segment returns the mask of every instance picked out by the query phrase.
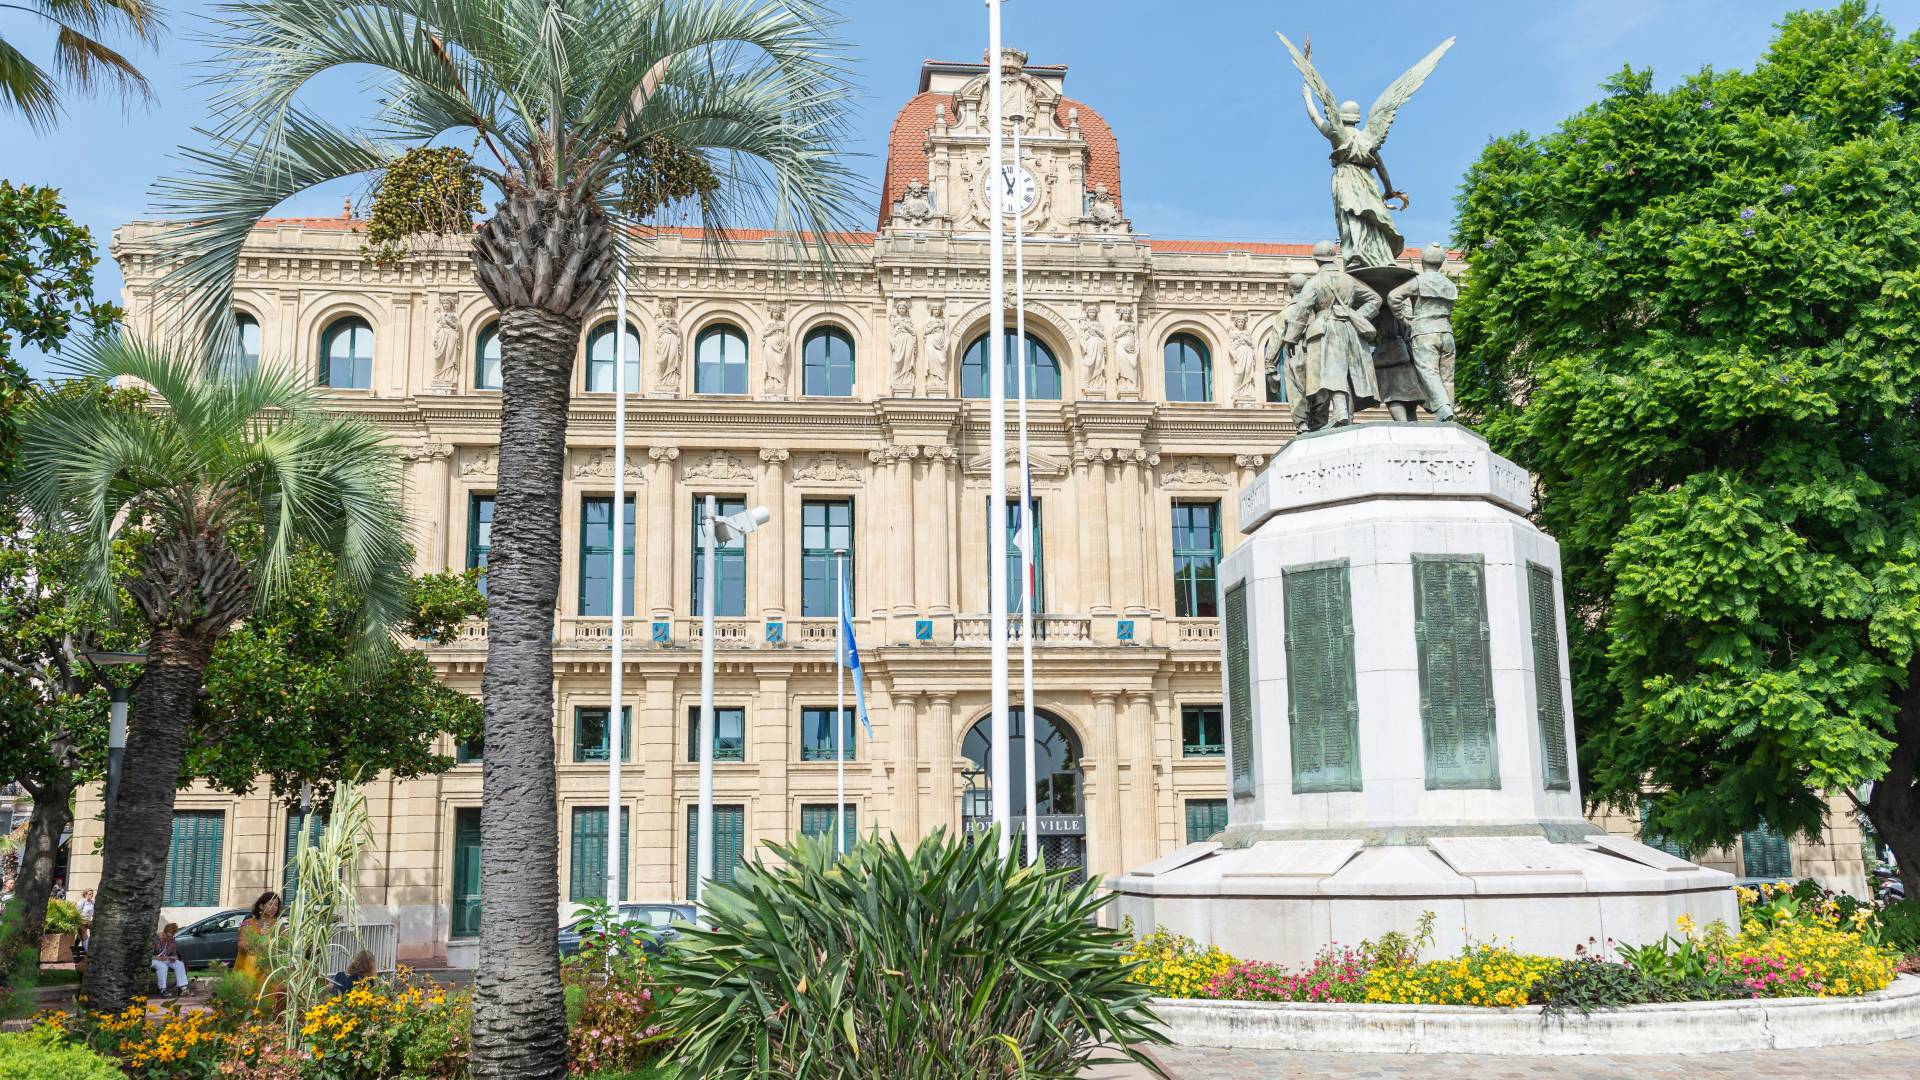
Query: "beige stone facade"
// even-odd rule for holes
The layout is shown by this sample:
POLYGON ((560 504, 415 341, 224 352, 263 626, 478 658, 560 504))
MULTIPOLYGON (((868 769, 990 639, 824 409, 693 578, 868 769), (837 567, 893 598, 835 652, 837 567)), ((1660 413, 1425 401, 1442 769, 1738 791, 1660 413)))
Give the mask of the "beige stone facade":
MULTIPOLYGON (((689 727, 699 690, 693 507, 707 494, 769 508, 773 517, 719 577, 717 707, 741 710, 740 760, 715 764, 716 805, 736 808, 747 845, 790 838, 834 803, 835 768, 806 739, 835 698, 831 606, 821 604, 822 546, 849 546, 873 737, 857 729, 846 783, 857 826, 910 838, 958 826, 980 796, 968 736, 988 713, 988 560, 1005 547, 988 533, 987 407, 964 355, 988 329, 984 68, 931 62, 893 130, 879 227, 850 238, 850 258, 832 281, 788 257, 776 237, 742 233, 717 257, 695 236, 669 231, 648 238, 632 268, 629 319, 639 344, 639 384, 629 401, 626 488, 635 501, 634 604, 624 650, 632 749, 622 782, 631 828, 629 897, 678 900, 688 892, 688 815, 697 787, 689 727), (852 392, 833 396, 836 363, 851 350, 852 392), (850 515, 850 535, 803 528, 837 512, 850 515)), ((1034 703, 1050 717, 1064 766, 1049 777, 1050 855, 1105 876, 1177 847, 1224 814, 1219 645, 1210 580, 1180 580, 1175 567, 1221 556, 1238 540, 1234 496, 1293 430, 1287 404, 1269 402, 1256 356, 1289 296, 1288 275, 1310 270, 1307 245, 1167 241, 1138 234, 1122 212, 1118 143, 1094 109, 1063 96, 1065 68, 1030 66, 1008 78, 1009 112, 1024 116, 1022 166, 1029 334, 1055 362, 1034 368, 1041 397, 1032 402, 1032 479, 1041 530, 1034 703)), ((499 394, 488 388, 483 338, 493 317, 458 247, 418 251, 395 269, 369 263, 353 219, 264 222, 242 253, 235 305, 258 325, 261 363, 294 363, 332 382, 336 406, 384 427, 404 460, 420 571, 469 566, 496 473, 499 394)), ((608 707, 609 632, 591 514, 612 491, 612 405, 584 340, 569 421, 563 571, 553 672, 563 901, 589 867, 574 867, 608 791, 591 711, 608 707)), ((464 762, 442 776, 369 785, 379 855, 362 872, 365 902, 399 922, 403 956, 459 950, 472 891, 463 885, 461 821, 481 800, 481 766, 464 762)), ((178 906, 237 905, 281 881, 288 811, 265 800, 195 790, 181 794, 179 808, 222 815, 200 842, 215 879, 178 906)), ((132 328, 150 327, 156 226, 136 222, 115 233, 132 328)), ((450 685, 478 694, 485 660, 485 628, 429 652, 450 685)), ((73 887, 96 878, 97 805, 82 804, 73 849, 73 887)), ((1837 832, 1819 864, 1857 880, 1860 861, 1837 832)), ((610 305, 588 322, 588 339, 614 315, 610 305)))

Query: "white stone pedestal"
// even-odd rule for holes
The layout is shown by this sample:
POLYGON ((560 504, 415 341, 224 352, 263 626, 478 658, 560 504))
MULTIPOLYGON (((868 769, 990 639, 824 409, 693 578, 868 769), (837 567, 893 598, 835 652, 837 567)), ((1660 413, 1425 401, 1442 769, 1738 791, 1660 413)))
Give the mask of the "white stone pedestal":
POLYGON ((1567 956, 1589 942, 1651 943, 1669 930, 1678 915, 1734 921, 1732 877, 1605 833, 1582 818, 1573 736, 1557 544, 1522 516, 1531 509, 1529 477, 1476 435, 1451 423, 1357 425, 1303 436, 1288 444, 1240 496, 1243 542, 1221 567, 1230 827, 1223 833, 1112 880, 1117 912, 1143 931, 1160 925, 1250 958, 1300 964, 1331 941, 1349 944, 1393 930, 1412 930, 1423 912, 1435 913, 1436 952, 1452 952, 1469 938, 1509 940, 1525 951, 1567 956))

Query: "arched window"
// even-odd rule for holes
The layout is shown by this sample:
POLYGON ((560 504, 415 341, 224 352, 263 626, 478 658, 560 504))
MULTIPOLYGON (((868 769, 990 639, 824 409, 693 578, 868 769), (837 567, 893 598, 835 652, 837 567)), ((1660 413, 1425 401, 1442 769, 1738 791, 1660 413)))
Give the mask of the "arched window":
POLYGON ((366 320, 357 316, 349 316, 337 320, 328 326, 322 336, 319 375, 321 385, 334 388, 370 389, 373 357, 373 330, 366 320))
POLYGON ((244 312, 235 312, 236 334, 235 349, 225 366, 226 373, 231 376, 246 376, 257 370, 261 351, 261 328, 256 318, 244 312))
MULTIPOLYGON (((1045 711, 1035 711, 1032 725, 1035 780, 1026 776, 1027 713, 1019 708, 1009 710, 1010 809, 1016 831, 1023 831, 1029 797, 1035 798, 1035 814, 1042 819, 1039 849, 1048 868, 1076 867, 1084 873, 1087 843, 1081 744, 1067 725, 1045 711)), ((963 825, 970 836, 990 824, 992 793, 988 766, 992 748, 990 719, 983 718, 970 729, 961 747, 966 761, 962 807, 963 825)), ((1024 853, 1024 844, 1016 837, 1015 846, 1024 853)))
POLYGON ((697 339, 695 392, 707 394, 730 394, 743 395, 747 393, 748 350, 744 333, 731 324, 717 324, 701 332, 697 339))
POLYGON ((824 327, 808 333, 803 346, 803 394, 809 396, 852 396, 855 376, 853 341, 843 330, 835 327, 824 327))
POLYGON ((1172 402, 1206 402, 1212 400, 1211 370, 1210 357, 1205 345, 1196 337, 1190 334, 1174 334, 1167 342, 1163 351, 1165 374, 1166 400, 1172 402))
POLYGON ((497 320, 486 325, 478 335, 475 352, 476 360, 475 387, 481 390, 500 390, 502 385, 500 327, 497 320))
MULTIPOLYGON (((615 321, 609 321, 599 325, 589 334, 587 343, 586 392, 613 393, 616 356, 615 321)), ((640 339, 632 323, 628 323, 625 338, 626 360, 623 388, 629 393, 637 393, 640 386, 640 339)))
MULTIPOLYGON (((1050 349, 1030 332, 1027 336, 1027 397, 1034 400, 1059 400, 1063 394, 1059 364, 1050 349)), ((986 398, 989 392, 987 370, 988 340, 983 333, 969 345, 963 357, 961 377, 963 397, 986 398)), ((1017 392, 1016 346, 1013 330, 1007 330, 1004 340, 1006 392, 1009 399, 1013 399, 1017 392)))

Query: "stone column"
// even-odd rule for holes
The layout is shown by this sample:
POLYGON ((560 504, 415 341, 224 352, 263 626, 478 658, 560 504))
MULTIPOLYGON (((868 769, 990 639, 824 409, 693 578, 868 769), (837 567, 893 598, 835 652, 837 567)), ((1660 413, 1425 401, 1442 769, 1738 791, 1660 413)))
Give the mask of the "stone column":
POLYGON ((1170 521, 1161 513, 1155 494, 1155 471, 1161 457, 1156 453, 1137 451, 1135 457, 1133 494, 1138 528, 1139 558, 1137 564, 1138 584, 1135 595, 1140 605, 1140 614, 1164 615, 1160 585, 1169 581, 1170 563, 1164 572, 1161 563, 1161 538, 1170 532, 1170 521))
POLYGON ((759 798, 750 800, 754 836, 788 840, 798 832, 798 822, 789 820, 791 808, 789 764, 791 724, 789 718, 789 678, 786 670, 768 673, 760 679, 756 697, 750 708, 748 762, 756 764, 759 778, 759 798))
POLYGON ((1134 568, 1139 560, 1133 554, 1137 546, 1140 523, 1128 497, 1129 482, 1127 450, 1116 451, 1103 470, 1106 501, 1108 600, 1114 612, 1124 617, 1132 614, 1138 606, 1134 597, 1134 568))
POLYGON ((893 805, 893 830, 904 846, 917 842, 921 835, 920 814, 918 694, 901 691, 892 693, 892 720, 894 748, 893 805))
POLYGON ((1145 450, 1133 449, 1120 453, 1121 464, 1114 470, 1120 506, 1114 517, 1122 523, 1121 542, 1115 560, 1116 601, 1128 617, 1137 618, 1147 614, 1146 594, 1145 555, 1152 524, 1147 518, 1143 504, 1142 476, 1147 456, 1145 450))
POLYGON ((953 691, 935 691, 928 694, 928 715, 923 736, 930 773, 929 805, 923 817, 925 830, 944 826, 950 835, 958 825, 958 809, 955 782, 955 757, 958 747, 958 738, 953 729, 953 691))
POLYGON ((857 539, 865 541, 856 548, 855 612, 868 611, 875 628, 883 628, 895 590, 896 567, 904 569, 908 564, 899 559, 896 537, 892 535, 890 514, 898 510, 890 502, 891 463, 897 459, 901 447, 890 446, 868 452, 869 469, 864 489, 872 495, 860 503, 866 526, 857 539))
POLYGON ((951 587, 953 570, 952 515, 950 482, 957 451, 952 446, 923 447, 924 464, 917 500, 925 510, 927 526, 923 534, 924 544, 916 549, 920 583, 918 596, 927 616, 950 616, 953 611, 951 587))
POLYGON ((772 515, 769 531, 762 534, 759 542, 750 545, 758 570, 758 593, 761 603, 763 620, 767 622, 784 621, 786 615, 787 555, 789 526, 795 524, 787 520, 785 498, 785 473, 791 452, 783 448, 766 448, 759 451, 763 464, 757 495, 759 504, 769 509, 772 515))
POLYGON ((1076 456, 1077 490, 1080 500, 1079 526, 1081 607, 1091 614, 1111 614, 1115 608, 1109 573, 1110 538, 1116 527, 1109 512, 1106 494, 1108 465, 1114 451, 1099 449, 1085 451, 1076 456))
POLYGON ((1117 870, 1143 865, 1157 857, 1158 843, 1155 761, 1153 753, 1153 702, 1147 693, 1127 693, 1123 747, 1127 758, 1128 777, 1126 805, 1130 812, 1125 823, 1123 851, 1124 863, 1117 870))
POLYGON ((921 453, 921 447, 909 445, 896 448, 887 489, 894 502, 891 534, 888 540, 895 563, 894 580, 888 582, 892 605, 893 626, 886 640, 896 644, 912 643, 913 621, 917 612, 915 582, 916 568, 922 556, 918 546, 919 535, 913 487, 915 460, 921 453))
POLYGON ((1089 874, 1103 877, 1120 872, 1124 858, 1121 805, 1123 795, 1120 780, 1120 753, 1116 710, 1120 693, 1111 691, 1098 691, 1094 693, 1093 750, 1092 766, 1096 782, 1090 794, 1089 819, 1089 874))
POLYGON ((639 782, 629 788, 631 772, 623 768, 623 790, 629 800, 638 795, 637 803, 631 803, 633 851, 636 857, 632 895, 636 897, 684 897, 684 889, 675 892, 675 852, 685 850, 684 825, 675 788, 674 758, 676 745, 675 680, 671 668, 661 668, 635 680, 641 698, 634 702, 635 720, 632 730, 637 744, 631 760, 642 770, 639 782))
POLYGON ((437 509, 448 505, 450 497, 450 477, 452 446, 442 442, 428 442, 418 446, 402 448, 398 454, 407 464, 407 485, 412 496, 408 500, 411 531, 415 548, 415 571, 422 574, 438 572, 447 568, 456 557, 450 537, 447 533, 449 519, 437 517, 437 509))
POLYGON ((636 520, 645 522, 650 534, 646 547, 647 563, 645 594, 647 611, 653 621, 671 620, 673 613, 673 538, 678 532, 674 502, 677 490, 674 463, 680 455, 679 447, 654 445, 647 451, 653 464, 644 495, 647 501, 646 514, 636 520), (650 535, 658 530, 661 535, 650 535))

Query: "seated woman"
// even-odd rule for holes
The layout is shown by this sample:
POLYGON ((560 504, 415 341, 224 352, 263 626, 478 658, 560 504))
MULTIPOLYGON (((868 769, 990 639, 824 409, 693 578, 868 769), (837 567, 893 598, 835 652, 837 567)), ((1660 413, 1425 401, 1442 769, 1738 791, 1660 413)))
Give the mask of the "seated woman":
POLYGON ((375 973, 374 959, 370 951, 362 949, 354 955, 345 971, 332 973, 329 978, 337 993, 345 993, 361 983, 373 977, 375 973))
POLYGON ((156 939, 154 955, 151 962, 155 972, 158 986, 158 993, 162 996, 178 996, 186 990, 189 982, 186 968, 178 950, 177 939, 178 925, 170 922, 166 924, 156 939), (175 976, 173 989, 169 993, 168 976, 170 970, 175 976))

